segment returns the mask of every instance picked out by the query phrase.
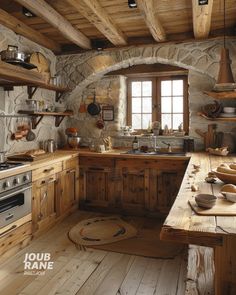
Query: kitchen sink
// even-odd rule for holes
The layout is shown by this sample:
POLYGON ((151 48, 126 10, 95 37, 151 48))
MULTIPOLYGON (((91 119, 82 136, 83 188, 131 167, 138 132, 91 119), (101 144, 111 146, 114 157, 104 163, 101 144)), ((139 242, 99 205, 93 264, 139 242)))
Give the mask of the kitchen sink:
POLYGON ((124 154, 142 155, 147 155, 147 156, 149 155, 154 156, 152 155, 161 156, 186 156, 186 153, 184 152, 170 152, 156 151, 152 151, 148 152, 136 151, 130 150, 123 153, 124 154))

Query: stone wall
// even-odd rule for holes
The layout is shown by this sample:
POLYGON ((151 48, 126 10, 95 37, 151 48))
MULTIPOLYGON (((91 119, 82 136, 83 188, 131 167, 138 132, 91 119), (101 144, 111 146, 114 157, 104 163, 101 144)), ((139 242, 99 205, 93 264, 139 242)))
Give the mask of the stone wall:
MULTIPOLYGON (((203 104, 210 103, 213 99, 203 94, 203 90, 211 90, 217 78, 218 72, 220 53, 222 46, 221 40, 211 40, 209 41, 201 41, 192 43, 168 44, 161 44, 145 46, 128 47, 128 48, 108 50, 102 52, 92 51, 81 54, 74 55, 60 56, 58 59, 57 67, 66 84, 74 90, 71 93, 67 98, 68 106, 75 106, 79 107, 82 97, 86 92, 86 88, 93 83, 101 80, 104 76, 108 72, 138 64, 145 64, 160 63, 178 66, 189 70, 189 95, 190 117, 190 136, 194 137, 196 141, 198 150, 203 147, 203 140, 195 133, 195 129, 199 128, 206 132, 207 126, 210 122, 198 116, 197 113, 203 104)), ((227 40, 227 46, 230 50, 233 73, 235 73, 236 67, 236 40, 227 40)), ((229 132, 233 127, 231 123, 218 123, 218 130, 229 132)), ((223 102, 228 105, 235 104, 231 101, 223 102)), ((74 120, 80 119, 75 115, 74 120)))
MULTIPOLYGON (((11 136, 16 130, 16 125, 23 120, 27 119, 11 117, 13 118, 0 118, 0 151, 5 150, 11 153, 11 152, 22 151, 39 147, 39 143, 44 140, 51 138, 57 139, 59 142, 64 140, 63 131, 63 125, 58 128, 54 128, 54 118, 50 117, 44 118, 38 126, 36 130, 32 130, 36 133, 36 139, 31 142, 27 142, 26 139, 17 140, 11 140, 11 136)), ((51 62, 51 72, 52 76, 55 75, 56 56, 49 50, 45 49, 21 36, 17 35, 12 31, 0 25, 0 51, 6 49, 8 45, 16 45, 20 48, 18 49, 28 53, 36 51, 40 52, 46 56, 51 62)), ((15 115, 19 109, 25 109, 25 101, 28 97, 26 87, 14 87, 14 91, 3 91, 3 88, 0 88, 0 114, 15 115)), ((38 89, 35 94, 34 99, 42 99, 49 105, 55 105, 55 93, 51 91, 40 89, 38 89)))
POLYGON ((74 118, 68 120, 68 124, 71 126, 77 127, 79 131, 79 135, 83 138, 81 144, 87 145, 91 141, 97 141, 100 137, 110 135, 116 135, 121 126, 126 126, 126 78, 122 76, 106 76, 96 82, 92 83, 81 92, 78 96, 76 100, 71 101, 68 107, 74 111, 74 118), (101 107, 105 106, 110 105, 114 106, 114 121, 104 121, 105 125, 104 129, 100 129, 96 126, 96 122, 101 118, 101 114, 96 116, 92 116, 86 112, 81 112, 80 108, 80 102, 87 105, 93 101, 94 92, 96 95, 96 100, 100 105, 101 107))

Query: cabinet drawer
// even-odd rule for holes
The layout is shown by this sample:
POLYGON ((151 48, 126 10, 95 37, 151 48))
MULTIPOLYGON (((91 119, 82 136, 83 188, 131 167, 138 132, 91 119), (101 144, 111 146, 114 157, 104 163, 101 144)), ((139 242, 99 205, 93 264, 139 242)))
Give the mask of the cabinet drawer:
POLYGON ((59 172, 62 171, 62 162, 58 162, 56 163, 42 167, 32 171, 32 181, 35 181, 41 178, 47 177, 54 174, 59 172))
POLYGON ((52 174, 54 175, 50 175, 49 177, 42 178, 34 182, 34 184, 36 188, 40 188, 42 186, 47 185, 51 183, 56 181, 56 174, 52 174))
POLYGON ((82 156, 79 158, 79 162, 80 166, 98 167, 115 167, 115 160, 114 158, 102 157, 92 157, 94 156, 88 157, 82 156))
POLYGON ((70 169, 77 169, 78 165, 78 158, 74 158, 74 159, 64 161, 63 164, 63 170, 70 169))

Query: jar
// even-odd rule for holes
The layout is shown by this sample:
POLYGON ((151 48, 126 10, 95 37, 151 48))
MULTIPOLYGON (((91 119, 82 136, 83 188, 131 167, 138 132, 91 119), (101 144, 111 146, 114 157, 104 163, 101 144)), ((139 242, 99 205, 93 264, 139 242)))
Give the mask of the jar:
POLYGON ((29 111, 38 111, 39 107, 39 104, 37 100, 29 99, 27 101, 26 99, 26 104, 29 111))

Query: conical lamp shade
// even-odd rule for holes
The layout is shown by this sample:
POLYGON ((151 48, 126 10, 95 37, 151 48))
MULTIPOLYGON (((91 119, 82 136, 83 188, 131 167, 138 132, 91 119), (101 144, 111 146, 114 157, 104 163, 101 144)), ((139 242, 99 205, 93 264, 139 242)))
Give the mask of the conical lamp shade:
POLYGON ((229 50, 226 48, 222 48, 221 53, 220 67, 218 75, 217 84, 222 84, 235 83, 234 80, 231 68, 231 61, 229 55, 229 50))

